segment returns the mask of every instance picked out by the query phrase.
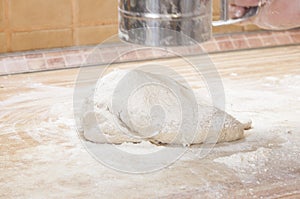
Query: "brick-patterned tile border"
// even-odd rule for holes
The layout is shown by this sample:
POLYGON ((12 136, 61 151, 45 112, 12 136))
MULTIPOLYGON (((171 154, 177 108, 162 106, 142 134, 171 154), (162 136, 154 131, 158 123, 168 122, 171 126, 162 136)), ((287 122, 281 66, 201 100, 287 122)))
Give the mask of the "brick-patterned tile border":
POLYGON ((46 50, 34 51, 18 53, 0 54, 0 75, 4 75, 49 70, 61 69, 100 64, 107 64, 113 62, 123 62, 172 57, 180 55, 195 55, 204 52, 212 53, 236 50, 259 48, 274 46, 290 45, 295 44, 300 44, 300 29, 285 31, 264 31, 248 33, 243 33, 220 35, 215 35, 213 39, 198 46, 164 48, 159 49, 145 48, 140 46, 126 45, 122 43, 108 44, 101 45, 101 47, 95 48, 96 46, 67 48, 62 49, 46 50), (131 50, 141 48, 143 50, 131 50))

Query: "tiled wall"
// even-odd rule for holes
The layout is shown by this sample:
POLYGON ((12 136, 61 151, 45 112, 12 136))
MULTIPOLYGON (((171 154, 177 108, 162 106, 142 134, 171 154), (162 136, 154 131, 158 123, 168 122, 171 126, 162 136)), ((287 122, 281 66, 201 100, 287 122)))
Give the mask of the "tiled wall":
MULTIPOLYGON (((117 0, 0 0, 0 52, 11 52, 47 48, 63 47, 77 45, 86 45, 99 43, 112 35, 117 33, 117 0)), ((237 32, 250 30, 258 28, 251 26, 227 26, 220 28, 214 28, 214 32, 237 32)), ((214 19, 218 19, 219 0, 214 0, 214 19)))

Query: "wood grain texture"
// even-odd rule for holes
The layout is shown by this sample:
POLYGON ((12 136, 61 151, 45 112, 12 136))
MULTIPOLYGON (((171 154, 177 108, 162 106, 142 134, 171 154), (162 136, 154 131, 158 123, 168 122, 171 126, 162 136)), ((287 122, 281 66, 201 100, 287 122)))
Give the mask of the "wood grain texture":
MULTIPOLYGON (((46 195, 51 198, 93 198, 97 197, 108 198, 204 198, 251 198, 255 197, 280 198, 300 198, 300 156, 300 133, 299 129, 300 107, 300 46, 285 47, 215 54, 209 55, 222 78, 226 99, 226 110, 239 119, 249 118, 253 120, 253 129, 246 134, 246 138, 237 142, 218 145, 204 158, 197 157, 201 146, 192 146, 185 156, 170 166, 157 172, 140 175, 133 175, 117 172, 102 165, 90 156, 82 145, 76 132, 73 113, 73 94, 75 82, 80 69, 61 70, 37 73, 0 77, 0 197, 7 198, 19 198, 42 197, 46 195)), ((201 89, 203 85, 199 79, 195 77, 195 71, 180 59, 165 59, 146 62, 124 63, 112 66, 107 72, 113 68, 130 68, 146 64, 167 65, 186 78, 195 90, 201 89)), ((199 64, 203 64, 203 57, 195 56, 194 61, 199 64)), ((87 68, 91 74, 103 66, 87 68)), ((92 80, 87 77, 85 80, 87 84, 92 80)), ((212 72, 208 69, 202 73, 212 72)))

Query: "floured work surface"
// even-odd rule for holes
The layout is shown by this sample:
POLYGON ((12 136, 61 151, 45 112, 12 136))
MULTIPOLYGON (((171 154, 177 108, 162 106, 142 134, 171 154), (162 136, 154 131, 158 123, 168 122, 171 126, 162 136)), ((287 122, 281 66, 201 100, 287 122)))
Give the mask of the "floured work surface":
MULTIPOLYGON (((201 146, 192 146, 181 159, 164 169, 150 174, 134 175, 117 172, 100 164, 83 148, 77 133, 72 108, 74 82, 79 69, 0 77, 0 130, 0 188, 0 197, 50 197, 89 198, 101 197, 130 198, 147 197, 167 197, 178 198, 194 196, 213 198, 236 196, 247 198, 266 196, 276 197, 287 196, 299 197, 300 175, 300 123, 300 46, 289 47, 216 54, 211 56, 221 76, 225 88, 226 100, 226 111, 235 117, 243 120, 252 119, 254 128, 246 133, 245 139, 235 142, 217 145, 205 158, 198 157, 201 146)), ((193 78, 193 73, 189 73, 177 59, 168 59, 154 62, 172 65, 183 73, 191 77, 187 80, 197 89, 197 79, 193 78)), ((128 151, 137 149, 129 143, 119 146, 128 151)), ((141 151, 156 147, 145 143, 145 148, 138 146, 141 151)), ((119 65, 124 68, 141 63, 128 63, 119 65)))

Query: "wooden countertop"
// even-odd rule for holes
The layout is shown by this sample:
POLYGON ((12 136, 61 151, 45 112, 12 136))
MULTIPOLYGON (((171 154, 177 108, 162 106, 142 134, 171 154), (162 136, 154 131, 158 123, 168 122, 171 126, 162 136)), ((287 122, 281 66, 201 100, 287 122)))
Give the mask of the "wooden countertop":
MULTIPOLYGON (((107 168, 91 157, 82 145, 76 131, 73 112, 73 98, 74 84, 80 69, 73 69, 0 77, 0 198, 18 197, 23 198, 40 197, 55 198, 93 198, 97 197, 116 198, 141 198, 145 197, 182 198, 199 197, 216 198, 239 197, 243 198, 264 197, 276 198, 281 197, 288 197, 295 198, 300 197, 300 64, 300 46, 291 46, 214 54, 209 55, 222 78, 226 99, 226 110, 238 119, 242 120, 251 119, 253 123, 253 129, 247 132, 245 139, 236 142, 217 145, 205 158, 198 157, 201 146, 192 146, 183 157, 170 166, 154 173, 146 174, 127 174, 107 168)), ((201 89, 199 79, 195 78, 191 69, 186 66, 183 61, 175 59, 170 59, 118 64, 113 67, 125 68, 148 64, 165 65, 172 66, 176 71, 185 76, 195 89, 201 89)), ((204 59, 196 56, 193 61, 200 63, 204 59)), ((93 73, 97 68, 91 66, 88 70, 93 73)))

